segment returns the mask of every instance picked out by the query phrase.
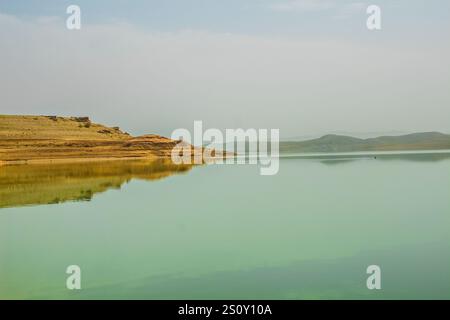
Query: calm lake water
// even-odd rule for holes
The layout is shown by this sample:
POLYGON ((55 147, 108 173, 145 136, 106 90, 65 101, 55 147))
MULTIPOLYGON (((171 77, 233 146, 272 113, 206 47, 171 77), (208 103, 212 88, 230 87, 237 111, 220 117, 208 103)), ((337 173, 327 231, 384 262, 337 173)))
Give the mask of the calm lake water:
POLYGON ((380 299, 450 298, 450 154, 378 156, 325 156, 318 158, 292 157, 281 159, 279 174, 274 176, 260 176, 258 167, 253 165, 211 165, 182 169, 161 166, 145 171, 140 165, 105 168, 87 165, 51 167, 16 166, 0 168, 0 292, 0 298, 88 299, 92 298, 183 299, 328 299, 343 298, 380 299), (66 268, 70 265, 80 265, 82 272, 82 290, 66 290, 66 268), (373 264, 381 266, 382 290, 368 290, 366 286, 366 267, 373 264))

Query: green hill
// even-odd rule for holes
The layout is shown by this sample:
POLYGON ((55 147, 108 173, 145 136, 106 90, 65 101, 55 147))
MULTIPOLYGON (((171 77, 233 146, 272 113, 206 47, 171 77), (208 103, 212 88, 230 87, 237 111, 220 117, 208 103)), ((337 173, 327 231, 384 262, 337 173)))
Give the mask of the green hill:
POLYGON ((280 153, 287 153, 340 152, 375 151, 396 151, 419 150, 433 150, 450 149, 450 135, 444 134, 437 132, 425 132, 423 133, 416 133, 399 136, 382 136, 374 138, 363 139, 340 135, 326 135, 317 139, 304 141, 280 142, 280 153))

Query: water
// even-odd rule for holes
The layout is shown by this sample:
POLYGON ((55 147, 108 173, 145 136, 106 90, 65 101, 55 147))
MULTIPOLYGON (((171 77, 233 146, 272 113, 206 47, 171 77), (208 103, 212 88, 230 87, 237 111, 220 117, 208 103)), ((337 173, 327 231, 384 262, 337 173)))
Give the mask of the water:
POLYGON ((67 165, 59 170, 46 167, 34 169, 0 167, 0 197, 0 294, 0 298, 51 299, 131 298, 142 299, 417 299, 450 299, 450 159, 448 154, 422 154, 381 156, 300 158, 292 157, 281 159, 279 175, 260 176, 258 167, 249 165, 209 165, 180 170, 164 166, 142 172, 142 166, 100 171, 98 165, 92 168, 84 164, 69 170, 67 165), (382 290, 368 290, 366 286, 366 267, 373 264, 380 265, 382 272, 382 290), (80 265, 82 272, 82 290, 66 290, 67 265, 80 265))

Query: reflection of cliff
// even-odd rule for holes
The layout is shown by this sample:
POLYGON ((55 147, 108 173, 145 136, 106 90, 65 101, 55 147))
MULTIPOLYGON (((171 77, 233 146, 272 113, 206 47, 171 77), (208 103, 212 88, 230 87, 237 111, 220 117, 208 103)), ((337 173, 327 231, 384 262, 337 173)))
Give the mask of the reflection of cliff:
POLYGON ((103 192, 112 188, 120 188, 123 183, 134 179, 155 180, 164 178, 174 174, 185 172, 192 168, 188 165, 175 165, 169 161, 128 160, 122 161, 89 162, 68 164, 45 164, 0 166, 0 208, 30 205, 49 204, 70 201, 83 201, 90 200, 94 194, 103 192))

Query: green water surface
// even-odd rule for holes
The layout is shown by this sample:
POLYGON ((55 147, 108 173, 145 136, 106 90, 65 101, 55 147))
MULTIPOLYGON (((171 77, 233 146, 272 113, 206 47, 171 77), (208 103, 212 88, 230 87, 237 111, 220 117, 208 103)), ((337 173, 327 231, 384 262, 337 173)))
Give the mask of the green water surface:
POLYGON ((157 299, 450 299, 450 157, 429 155, 407 155, 403 157, 330 157, 313 158, 291 157, 280 160, 280 172, 273 176, 260 176, 258 167, 253 165, 219 165, 199 166, 185 172, 151 180, 134 177, 123 179, 111 187, 102 182, 100 191, 92 191, 85 197, 68 197, 49 204, 33 204, 32 193, 42 191, 42 187, 21 189, 12 182, 5 186, 4 208, 0 209, 0 299, 116 299, 120 298, 157 299), (82 269, 82 290, 66 290, 66 267, 77 264, 82 269), (366 286, 366 267, 375 264, 382 269, 382 290, 368 290, 366 286), (18 192, 23 194, 20 200, 11 200, 18 192))

